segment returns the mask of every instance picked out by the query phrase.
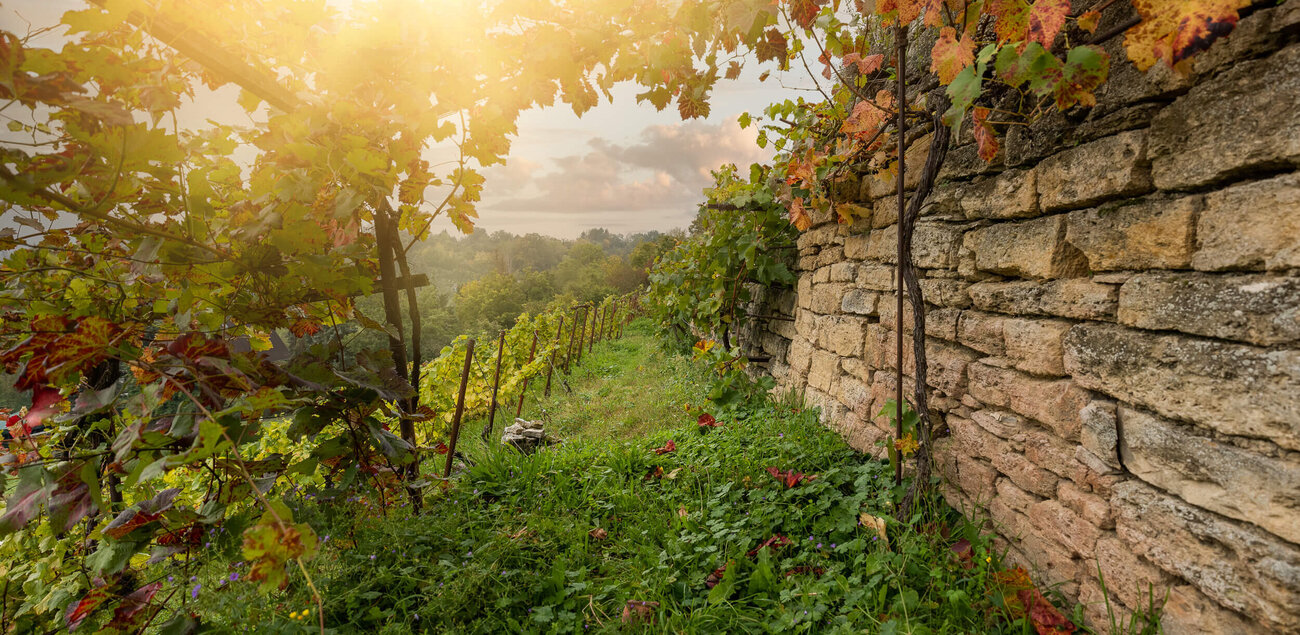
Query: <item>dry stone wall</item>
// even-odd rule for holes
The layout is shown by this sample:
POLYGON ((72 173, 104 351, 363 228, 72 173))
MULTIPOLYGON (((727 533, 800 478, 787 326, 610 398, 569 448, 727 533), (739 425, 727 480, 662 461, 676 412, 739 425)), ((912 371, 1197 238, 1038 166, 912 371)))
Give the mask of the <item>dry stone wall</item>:
MULTIPOLYGON (((1169 592, 1163 619, 1166 633, 1300 633, 1300 171, 1300 1, 1292 0, 1244 18, 1233 35, 1202 55, 1187 79, 1157 69, 1142 75, 1127 62, 1117 39, 1108 44, 1114 67, 1096 108, 1076 116, 1058 116, 1010 131, 999 162, 986 166, 969 145, 954 148, 915 233, 915 258, 928 305, 927 354, 944 494, 951 504, 986 519, 1003 540, 1011 559, 1085 606, 1092 625, 1106 623, 1101 571, 1113 606, 1136 609, 1169 592)), ((858 206, 853 224, 836 224, 826 217, 799 238, 798 286, 793 292, 770 291, 753 312, 763 316, 742 337, 784 388, 800 389, 855 446, 871 453, 888 434, 885 420, 874 416, 895 391, 893 279, 897 222, 893 184, 869 177, 839 187, 838 200, 858 206)), ((910 341, 904 349, 903 380, 909 395, 914 366, 910 341)))

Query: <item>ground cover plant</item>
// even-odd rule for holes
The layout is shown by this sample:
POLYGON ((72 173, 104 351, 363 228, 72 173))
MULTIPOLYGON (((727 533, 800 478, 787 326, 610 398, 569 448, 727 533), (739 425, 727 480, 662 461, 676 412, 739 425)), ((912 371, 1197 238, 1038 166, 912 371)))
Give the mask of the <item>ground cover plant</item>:
MULTIPOLYGON (((308 566, 323 597, 327 632, 572 632, 642 630, 673 632, 1033 632, 1019 599, 1023 573, 1002 571, 997 553, 975 525, 933 500, 924 513, 900 522, 890 517, 896 495, 889 466, 854 451, 793 398, 757 400, 720 420, 702 411, 708 379, 683 356, 666 355, 642 322, 627 340, 597 345, 588 374, 574 377, 574 395, 607 393, 622 404, 621 416, 636 419, 643 408, 657 418, 628 435, 615 414, 580 399, 553 415, 568 441, 531 455, 493 446, 473 446, 469 467, 417 517, 405 506, 381 507, 372 494, 321 503, 310 488, 294 491, 283 500, 297 518, 316 527, 323 538, 318 556, 308 566), (662 390, 645 386, 642 376, 659 380, 665 372, 679 375, 662 390)), ((285 594, 263 595, 237 581, 243 569, 235 539, 223 536, 215 547, 229 553, 191 580, 174 581, 210 626, 266 632, 316 632, 310 591, 293 571, 285 594)))

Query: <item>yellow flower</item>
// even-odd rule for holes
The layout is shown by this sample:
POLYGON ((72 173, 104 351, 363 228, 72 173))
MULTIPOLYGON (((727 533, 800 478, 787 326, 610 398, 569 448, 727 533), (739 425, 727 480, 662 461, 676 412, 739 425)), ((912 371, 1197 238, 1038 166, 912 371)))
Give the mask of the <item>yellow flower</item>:
POLYGON ((289 613, 289 617, 292 619, 297 619, 299 614, 295 611, 289 613))
POLYGON ((912 435, 908 434, 902 438, 894 441, 894 448, 904 456, 909 456, 915 452, 918 449, 919 445, 912 435))

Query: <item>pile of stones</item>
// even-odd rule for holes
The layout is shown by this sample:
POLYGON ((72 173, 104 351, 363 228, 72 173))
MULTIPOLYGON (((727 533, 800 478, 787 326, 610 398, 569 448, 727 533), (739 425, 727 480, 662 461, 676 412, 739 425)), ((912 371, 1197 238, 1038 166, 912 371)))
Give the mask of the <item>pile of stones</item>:
POLYGON ((547 437, 541 421, 531 421, 516 417, 515 423, 505 428, 501 440, 501 444, 512 446, 524 453, 531 453, 541 446, 550 445, 554 441, 547 437))

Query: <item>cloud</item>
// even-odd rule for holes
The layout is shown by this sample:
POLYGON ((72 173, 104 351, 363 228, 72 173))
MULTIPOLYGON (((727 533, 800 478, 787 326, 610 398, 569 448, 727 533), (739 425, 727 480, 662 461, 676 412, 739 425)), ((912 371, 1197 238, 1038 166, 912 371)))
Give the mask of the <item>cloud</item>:
POLYGON ((588 141, 589 152, 552 159, 550 169, 540 172, 535 164, 521 173, 489 181, 484 209, 489 211, 590 213, 643 211, 690 210, 702 199, 701 189, 712 184, 710 171, 727 162, 743 166, 770 158, 767 152, 756 146, 754 130, 741 130, 734 118, 715 123, 689 122, 672 125, 654 125, 644 128, 635 142, 622 144, 598 137, 588 141))

